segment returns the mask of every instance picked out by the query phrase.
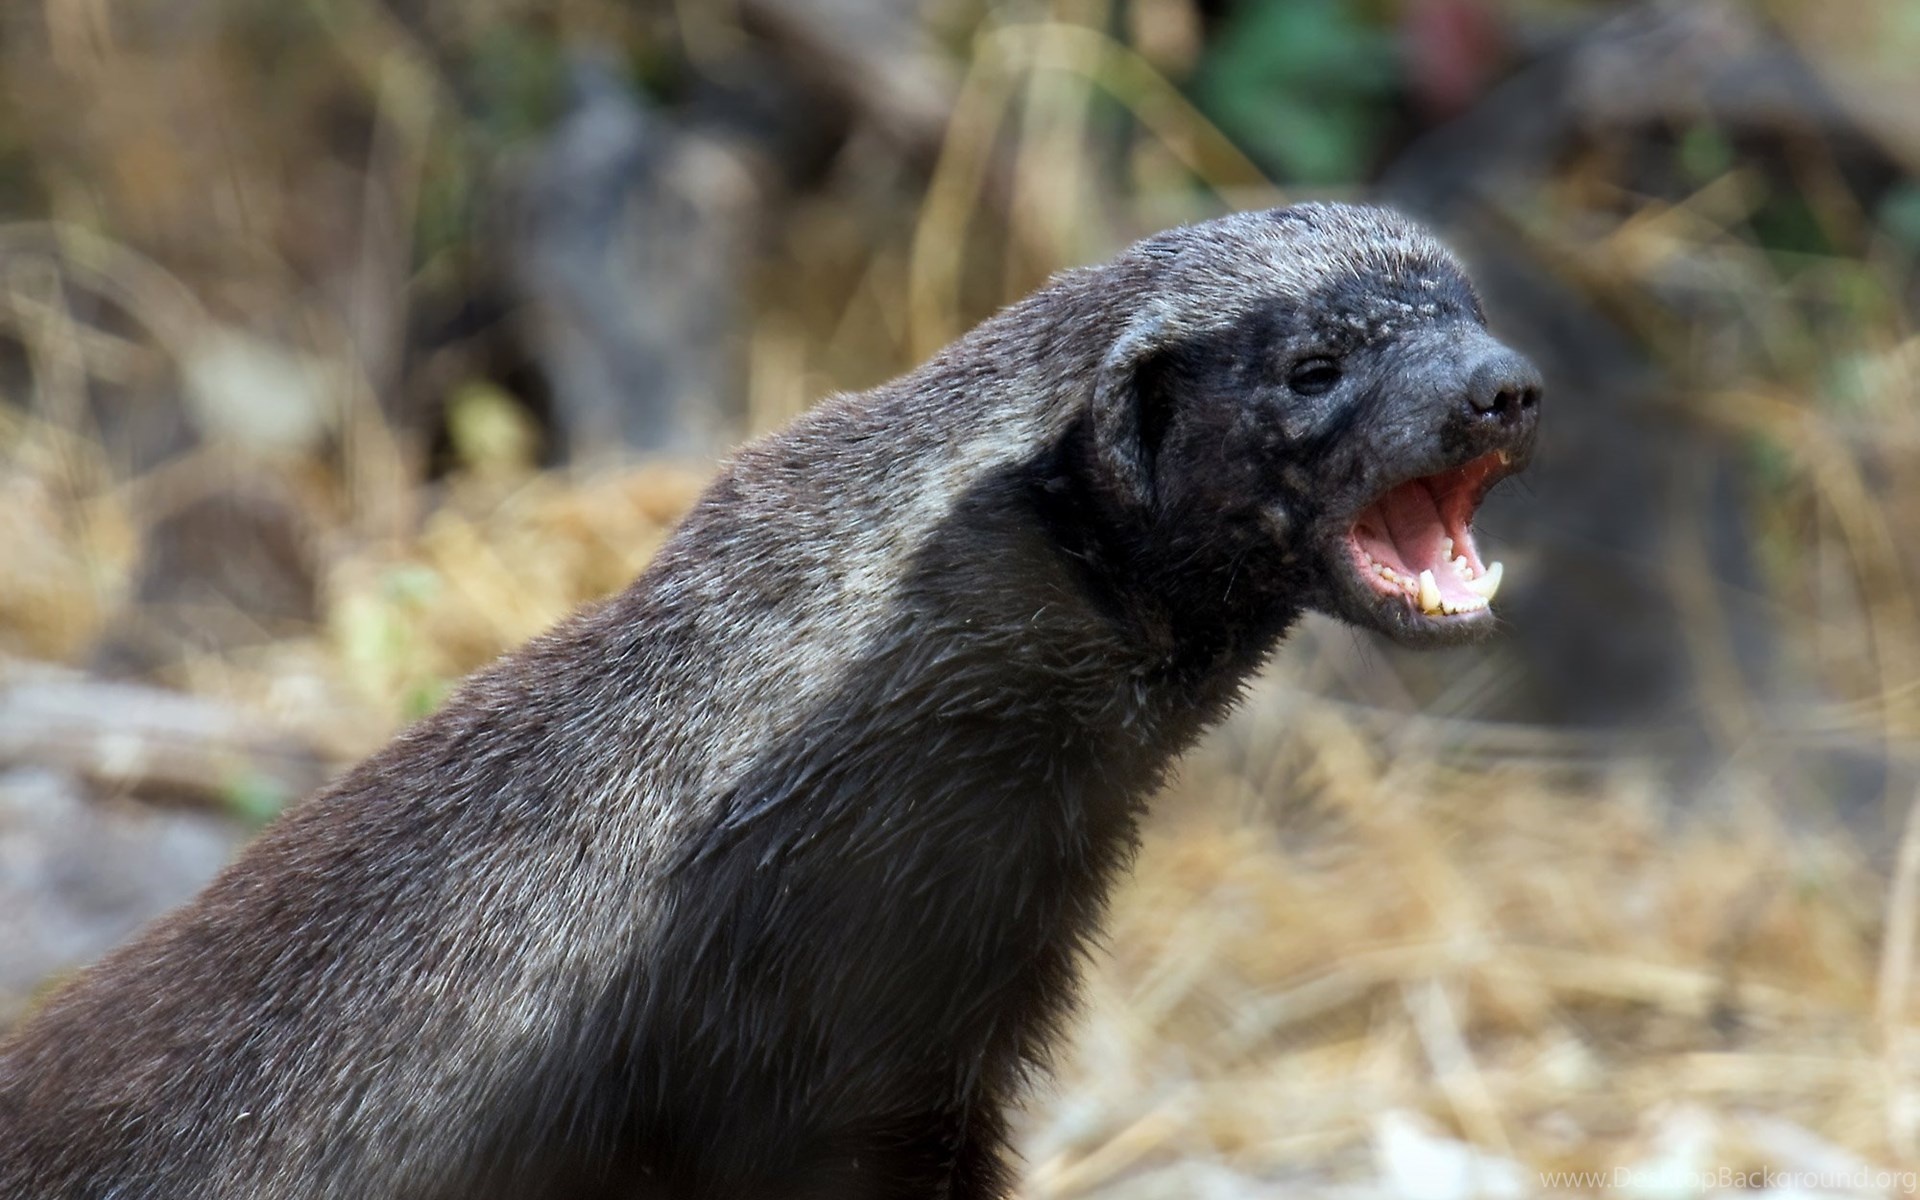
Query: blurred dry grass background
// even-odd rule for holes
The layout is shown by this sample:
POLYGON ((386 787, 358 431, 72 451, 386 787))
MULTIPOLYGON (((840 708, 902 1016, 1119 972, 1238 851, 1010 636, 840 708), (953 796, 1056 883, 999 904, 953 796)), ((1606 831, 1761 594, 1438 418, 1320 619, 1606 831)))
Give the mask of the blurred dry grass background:
MULTIPOLYGON (((1920 99, 1908 74, 1920 29, 1906 5, 1609 5, 1515 1, 1232 6, 1173 0, 931 4, 915 29, 907 78, 825 89, 841 138, 796 170, 720 138, 702 151, 699 201, 778 212, 754 226, 711 439, 637 464, 561 452, 553 399, 420 332, 420 317, 495 279, 491 164, 535 160, 571 53, 595 45, 672 106, 684 76, 726 68, 747 39, 780 37, 781 5, 500 0, 481 5, 56 0, 12 6, 0 37, 0 664, 19 699, 48 666, 184 692, 301 739, 324 764, 354 760, 436 702, 450 682, 641 570, 732 435, 774 427, 823 394, 888 378, 1048 274, 1159 227, 1301 193, 1356 195, 1451 129, 1476 146, 1499 88, 1618 14, 1709 13, 1705 45, 1736 58, 1762 36, 1821 80, 1845 120, 1761 95, 1738 129, 1710 105, 1632 114, 1658 88, 1634 76, 1588 84, 1606 105, 1522 156, 1495 161, 1465 237, 1501 240, 1633 349, 1641 440, 1673 430, 1738 468, 1731 528, 1686 458, 1616 519, 1660 522, 1649 559, 1593 568, 1656 577, 1689 670, 1677 703, 1706 739, 1678 768, 1628 729, 1523 718, 1502 704, 1522 667, 1492 656, 1449 657, 1439 679, 1323 623, 1309 626, 1166 795, 1095 971, 1078 1042, 1027 1118, 1028 1196, 1511 1195, 1595 1190, 1542 1172, 1592 1171, 1645 1195, 1698 1195, 1716 1171, 1823 1172, 1830 1192, 1916 1191, 1872 1171, 1920 1172, 1920 1061, 1913 948, 1920 903, 1913 521, 1920 518, 1913 261, 1920 250, 1920 99), (256 611, 174 585, 255 535, 192 525, 167 574, 153 530, 212 495, 269 524, 312 601, 256 611), (1762 610, 1781 688, 1758 689, 1735 609, 1762 610), (167 638, 185 609, 195 631, 126 663, 106 648, 167 638), (1729 583, 1716 545, 1732 536, 1749 565, 1729 583)), ((258 820, 291 796, 224 743, 191 802, 258 820)), ((1546 622, 1592 580, 1546 573, 1528 545, 1561 531, 1545 480, 1512 549, 1546 622)), ((101 805, 140 802, 141 756, 106 765, 105 728, 61 761, 101 805)), ((1610 443, 1561 443, 1560 463, 1606 473, 1610 443)), ((873 68, 814 48, 826 75, 873 68)), ((1581 400, 1580 376, 1551 379, 1554 402, 1581 400)))

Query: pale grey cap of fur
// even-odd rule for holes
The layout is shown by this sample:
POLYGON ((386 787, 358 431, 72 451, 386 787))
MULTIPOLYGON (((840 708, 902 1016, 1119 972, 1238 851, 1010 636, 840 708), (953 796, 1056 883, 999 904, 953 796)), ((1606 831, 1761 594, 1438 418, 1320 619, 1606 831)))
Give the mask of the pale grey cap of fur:
POLYGON ((1196 334, 1231 325, 1255 306, 1285 298, 1303 303, 1342 278, 1373 273, 1438 287, 1443 276, 1464 283, 1465 271, 1451 252, 1422 227, 1391 208, 1311 201, 1285 208, 1232 214, 1167 231, 1138 242, 1114 260, 1115 268, 1140 263, 1150 274, 1153 284, 1139 299, 1130 325, 1159 324, 1165 334, 1196 334))

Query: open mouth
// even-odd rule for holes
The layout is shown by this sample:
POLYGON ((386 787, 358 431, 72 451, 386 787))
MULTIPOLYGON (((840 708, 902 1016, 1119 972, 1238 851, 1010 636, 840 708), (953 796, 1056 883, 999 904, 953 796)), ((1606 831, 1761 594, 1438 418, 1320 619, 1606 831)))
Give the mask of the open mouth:
POLYGON ((1485 613, 1501 583, 1503 565, 1483 562, 1474 541, 1470 522, 1485 493, 1510 470, 1511 457, 1504 451, 1493 451, 1448 470, 1406 481, 1388 490, 1356 514, 1345 540, 1360 582, 1379 598, 1404 599, 1419 616, 1440 621, 1470 619, 1485 613))

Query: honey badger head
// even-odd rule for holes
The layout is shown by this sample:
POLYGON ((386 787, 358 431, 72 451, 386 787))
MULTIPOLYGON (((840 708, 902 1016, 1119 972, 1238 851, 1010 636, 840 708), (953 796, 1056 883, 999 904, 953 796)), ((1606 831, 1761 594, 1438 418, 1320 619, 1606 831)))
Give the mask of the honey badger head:
POLYGON ((1137 245, 1121 262, 1150 282, 1099 369, 1091 403, 1093 453, 1107 493, 1133 512, 1130 554, 1163 567, 1157 590, 1181 603, 1208 604, 1239 589, 1247 604, 1265 593, 1297 608, 1314 608, 1416 645, 1470 640, 1488 631, 1502 567, 1482 557, 1470 521, 1489 488, 1526 463, 1534 443, 1541 383, 1530 363, 1489 335, 1478 297, 1453 256, 1414 225, 1388 210, 1339 205, 1302 205, 1175 230, 1137 245))

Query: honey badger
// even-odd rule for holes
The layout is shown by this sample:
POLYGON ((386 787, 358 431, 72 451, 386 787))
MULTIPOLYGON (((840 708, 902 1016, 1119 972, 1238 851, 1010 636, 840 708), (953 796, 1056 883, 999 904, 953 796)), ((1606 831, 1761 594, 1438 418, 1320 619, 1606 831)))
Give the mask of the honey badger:
POLYGON ((1541 385, 1531 365, 1489 335, 1475 291, 1447 251, 1403 218, 1378 208, 1306 205, 1221 219, 1148 238, 1106 265, 1066 272, 892 384, 833 400, 737 454, 635 585, 471 678, 443 708, 281 819, 196 900, 78 979, 0 1049, 0 1195, 61 1198, 995 1197, 1009 1189, 1005 1108, 1047 1058, 1110 884, 1134 851, 1136 814, 1176 755, 1219 717, 1300 613, 1315 608, 1413 644, 1456 642, 1486 634, 1500 566, 1483 562, 1469 523, 1485 491, 1529 458, 1541 385))

